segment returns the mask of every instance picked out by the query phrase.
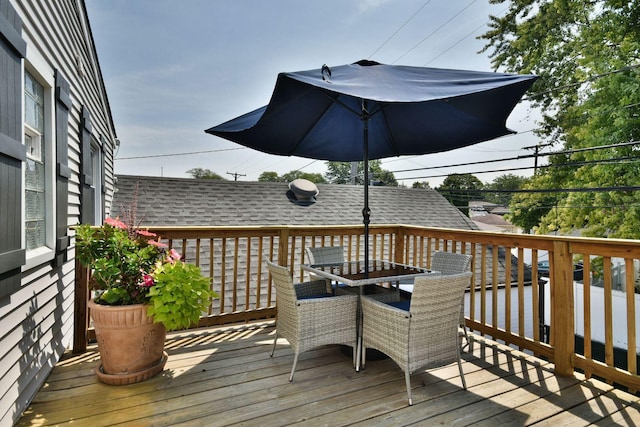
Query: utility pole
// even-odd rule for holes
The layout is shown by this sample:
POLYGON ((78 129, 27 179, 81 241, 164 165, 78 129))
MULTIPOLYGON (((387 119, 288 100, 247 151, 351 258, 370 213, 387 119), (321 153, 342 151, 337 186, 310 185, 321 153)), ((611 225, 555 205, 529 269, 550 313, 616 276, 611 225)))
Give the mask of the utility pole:
POLYGON ((234 181, 237 181, 238 177, 241 176, 246 176, 246 174, 240 174, 236 172, 234 173, 227 172, 227 174, 234 176, 234 181))
POLYGON ((552 143, 549 143, 545 144, 539 144, 534 146, 524 147, 522 148, 527 150, 531 149, 535 149, 534 156, 534 175, 538 174, 537 173, 538 163, 538 158, 539 150, 540 148, 553 145, 552 143))
POLYGON ((354 185, 358 182, 356 181, 357 175, 358 163, 357 161, 355 162, 351 162, 350 180, 350 184, 353 185, 354 185))

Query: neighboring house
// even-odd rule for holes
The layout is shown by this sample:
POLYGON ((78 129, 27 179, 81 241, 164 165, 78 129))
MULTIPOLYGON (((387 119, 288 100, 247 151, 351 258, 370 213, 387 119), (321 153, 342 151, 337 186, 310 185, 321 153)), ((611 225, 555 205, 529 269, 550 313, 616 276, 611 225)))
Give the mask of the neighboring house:
POLYGON ((18 419, 65 350, 71 348, 73 340, 75 267, 71 226, 81 222, 96 223, 108 212, 113 191, 113 153, 116 137, 105 89, 83 0, 0 0, 0 425, 11 425, 18 419))
MULTIPOLYGON (((222 180, 128 176, 118 176, 113 205, 113 216, 123 215, 122 208, 129 209, 136 199, 137 216, 144 226, 199 226, 278 225, 361 225, 364 200, 364 186, 317 184, 319 192, 313 201, 297 201, 287 183, 227 181, 222 180)), ((476 225, 435 190, 397 187, 371 186, 369 190, 369 204, 371 212, 371 224, 404 224, 472 230, 477 229, 476 225)))
POLYGON ((520 229, 506 220, 500 215, 493 214, 478 215, 474 216, 470 219, 477 225, 480 230, 486 231, 501 232, 516 233, 520 233, 520 229))

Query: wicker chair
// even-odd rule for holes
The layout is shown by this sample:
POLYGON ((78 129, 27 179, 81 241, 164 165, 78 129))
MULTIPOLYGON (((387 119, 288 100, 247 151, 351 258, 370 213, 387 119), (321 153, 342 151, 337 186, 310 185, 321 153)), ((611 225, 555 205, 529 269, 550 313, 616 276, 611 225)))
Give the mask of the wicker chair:
MULTIPOLYGON (((444 275, 448 275, 457 274, 469 271, 472 258, 472 255, 437 251, 432 254, 430 269, 437 271, 444 275)), ((462 328, 467 344, 469 343, 469 337, 467 331, 464 314, 464 305, 460 312, 460 327, 462 328)))
POLYGON ((311 264, 325 264, 336 263, 336 264, 344 262, 344 248, 341 246, 326 246, 322 247, 306 247, 305 250, 307 257, 308 262, 311 264))
POLYGON ((278 337, 286 338, 294 352, 294 359, 289 381, 293 380, 295 370, 299 354, 317 347, 330 344, 340 344, 352 346, 354 355, 353 362, 356 366, 356 356, 357 336, 356 319, 358 303, 358 295, 333 296, 326 293, 326 286, 324 280, 299 283, 294 285, 291 273, 287 267, 280 266, 267 260, 267 264, 276 288, 276 304, 277 310, 276 333, 271 354, 273 357, 278 337))
POLYGON ((409 312, 367 297, 362 297, 363 325, 363 342, 362 367, 366 361, 366 349, 376 349, 386 354, 399 365, 404 372, 409 404, 412 405, 410 375, 420 368, 432 368, 446 365, 457 361, 463 387, 467 389, 461 364, 458 331, 459 314, 463 300, 464 292, 470 281, 471 272, 454 275, 435 275, 416 278, 409 312))
MULTIPOLYGON (((344 262, 344 250, 342 246, 327 246, 325 247, 306 247, 305 251, 308 263, 313 264, 339 264, 344 262)), ((325 280, 327 289, 327 291, 335 294, 338 287, 345 287, 337 283, 332 283, 332 281, 327 279, 323 279, 314 275, 310 275, 310 280, 325 280)))

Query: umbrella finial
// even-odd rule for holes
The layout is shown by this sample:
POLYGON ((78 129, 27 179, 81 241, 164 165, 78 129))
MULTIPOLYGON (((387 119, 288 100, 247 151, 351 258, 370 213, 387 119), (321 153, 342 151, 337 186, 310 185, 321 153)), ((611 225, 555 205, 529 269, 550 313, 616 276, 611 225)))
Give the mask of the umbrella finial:
POLYGON ((331 71, 329 67, 325 64, 323 64, 323 65, 321 68, 322 77, 323 81, 330 81, 331 75, 331 71))

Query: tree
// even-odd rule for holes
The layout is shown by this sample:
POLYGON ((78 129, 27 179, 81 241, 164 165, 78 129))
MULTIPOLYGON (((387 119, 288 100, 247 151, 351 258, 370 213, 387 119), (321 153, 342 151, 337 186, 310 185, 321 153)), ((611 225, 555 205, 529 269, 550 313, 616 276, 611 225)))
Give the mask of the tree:
POLYGON ((446 199, 463 213, 468 216, 469 212, 469 202, 475 200, 481 200, 481 194, 476 190, 481 190, 483 187, 483 183, 476 177, 470 174, 454 174, 447 176, 441 185, 435 189, 442 194, 446 199))
POLYGON ((258 181, 263 182, 290 182, 296 179, 305 179, 314 183, 327 183, 323 176, 319 173, 305 173, 298 170, 294 170, 284 174, 280 176, 275 172, 264 172, 259 176, 258 181))
POLYGON ((294 170, 284 174, 282 176, 283 181, 290 182, 296 179, 304 179, 316 183, 327 183, 323 176, 319 173, 308 173, 302 172, 298 170, 294 170))
POLYGON ((427 181, 415 181, 414 183, 413 181, 412 188, 430 189, 431 188, 429 182, 427 181))
POLYGON ((528 180, 524 177, 518 176, 511 174, 505 174, 495 178, 491 183, 485 185, 485 190, 495 190, 495 193, 488 192, 484 194, 484 199, 489 202, 501 205, 508 206, 514 193, 508 192, 511 190, 519 190, 523 184, 528 180))
MULTIPOLYGON (((490 50, 493 66, 515 72, 533 73, 540 76, 529 95, 532 104, 544 112, 537 135, 565 149, 577 149, 620 144, 640 140, 640 117, 637 106, 640 102, 640 1, 596 0, 492 0, 492 3, 508 3, 507 13, 500 17, 491 17, 490 30, 481 37, 488 41, 485 50, 490 50)), ((544 196, 532 194, 519 195, 516 202, 522 211, 542 204, 546 207, 533 210, 541 215, 535 229, 539 232, 559 231, 564 234, 580 228, 584 235, 629 238, 640 238, 640 191, 567 192, 544 196), (553 198, 553 209, 547 207, 553 198)), ((551 167, 541 170, 527 184, 527 188, 587 188, 635 186, 640 172, 640 152, 637 147, 621 146, 608 149, 578 151, 570 155, 558 155, 550 158, 551 167)))
POLYGON ((264 171, 266 172, 262 172, 258 179, 259 182, 281 182, 283 181, 281 177, 276 173, 278 172, 270 171, 264 171))
POLYGON ((197 179, 207 179, 222 180, 226 180, 222 176, 214 172, 209 169, 197 168, 193 168, 185 172, 197 179))
MULTIPOLYGON (((326 161, 328 171, 324 174, 327 181, 333 184, 351 184, 351 162, 342 162, 326 161)), ((380 160, 371 160, 369 163, 369 174, 370 182, 375 183, 377 182, 387 186, 398 186, 398 183, 393 173, 382 168, 380 160)), ((364 163, 358 161, 356 177, 356 184, 362 185, 364 174, 364 163)))

